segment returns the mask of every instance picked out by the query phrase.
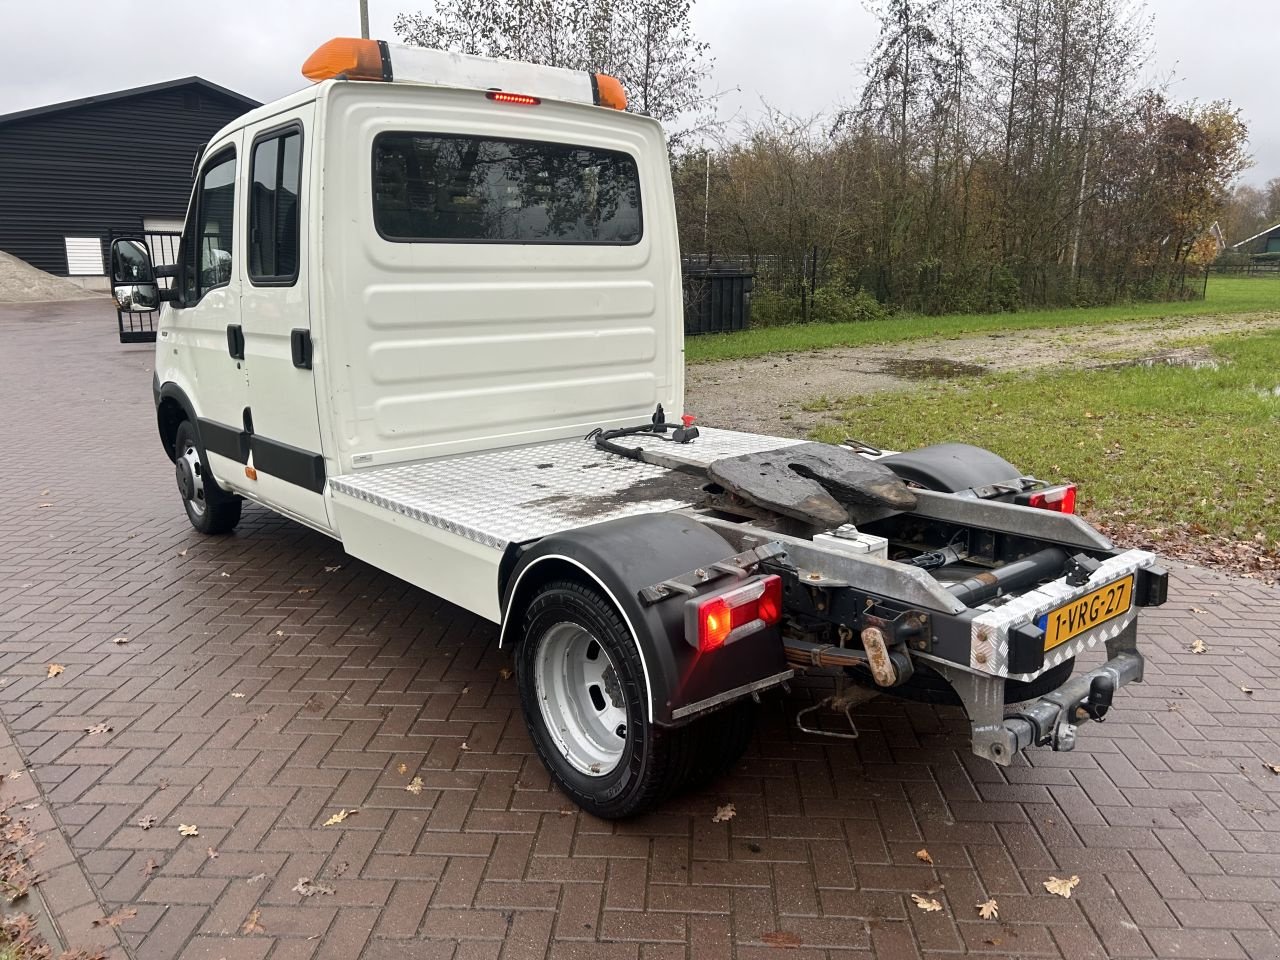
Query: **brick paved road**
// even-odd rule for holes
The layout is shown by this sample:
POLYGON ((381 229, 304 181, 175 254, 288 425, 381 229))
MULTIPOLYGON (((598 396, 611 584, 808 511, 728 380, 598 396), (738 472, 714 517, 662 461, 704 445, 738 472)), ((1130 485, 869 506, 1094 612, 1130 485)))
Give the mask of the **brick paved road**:
MULTIPOLYGON (((1177 600, 1147 620, 1148 683, 1126 692, 1109 722, 1086 729, 1075 754, 1040 753, 1006 771, 969 757, 958 712, 874 700, 859 709, 857 743, 821 743, 793 734, 789 721, 802 694, 766 705, 762 732, 742 766, 726 781, 637 822, 611 826, 568 808, 533 757, 490 625, 345 556, 334 542, 251 507, 236 536, 206 540, 188 528, 154 432, 149 386, 150 350, 115 344, 112 315, 100 303, 0 309, 0 713, 43 800, 28 816, 49 838, 43 894, 67 942, 112 944, 113 930, 89 927, 102 913, 134 908, 115 951, 140 958, 544 958, 749 958, 778 955, 767 935, 783 932, 803 944, 785 957, 938 958, 970 953, 1001 957, 1280 957, 1280 779, 1263 764, 1280 762, 1280 592, 1199 570, 1177 573, 1177 600), (1081 877, 1073 900, 1050 897, 1040 885, 1050 875, 1081 877), (980 922, 973 906, 990 895, 999 901, 999 921, 980 922), (912 892, 939 898, 944 910, 926 914, 912 906, 912 892), (292 890, 302 876, 334 890, 305 898, 292 890), (731 800, 738 814, 730 823, 712 823, 715 806, 731 800), (353 807, 360 811, 333 827, 324 820, 353 807), (1187 650, 1198 635, 1210 646, 1203 656, 1187 650), (425 785, 417 796, 403 789, 417 775, 425 785), (180 837, 182 823, 198 825, 199 837, 180 837)), ((10 803, 36 795, 19 781, 0 784, 10 803)))

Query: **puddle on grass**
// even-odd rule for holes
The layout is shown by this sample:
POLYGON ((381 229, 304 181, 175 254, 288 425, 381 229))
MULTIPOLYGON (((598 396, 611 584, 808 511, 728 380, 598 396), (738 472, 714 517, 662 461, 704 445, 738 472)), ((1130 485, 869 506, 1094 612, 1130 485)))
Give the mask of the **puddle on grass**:
POLYGON ((1173 367, 1197 370, 1219 370, 1225 362, 1203 349, 1175 349, 1148 356, 1098 364, 1096 369, 1115 369, 1139 367, 1151 368, 1164 367, 1173 367))
POLYGON ((988 372, 987 368, 981 365, 939 358, 896 358, 886 360, 881 363, 880 372, 905 380, 916 380, 955 379, 982 375, 988 372))

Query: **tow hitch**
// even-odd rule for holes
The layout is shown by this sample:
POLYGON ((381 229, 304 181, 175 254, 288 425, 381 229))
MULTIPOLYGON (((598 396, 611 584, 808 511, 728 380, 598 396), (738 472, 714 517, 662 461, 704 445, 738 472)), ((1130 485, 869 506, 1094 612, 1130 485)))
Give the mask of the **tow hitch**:
POLYGON ((1016 714, 1005 718, 1004 725, 1020 749, 1032 745, 1040 746, 1049 745, 1056 751, 1074 749, 1077 725, 1088 720, 1103 721, 1118 686, 1142 680, 1143 658, 1135 651, 1122 651, 1095 670, 1073 679, 1055 691, 1021 707, 1016 714))

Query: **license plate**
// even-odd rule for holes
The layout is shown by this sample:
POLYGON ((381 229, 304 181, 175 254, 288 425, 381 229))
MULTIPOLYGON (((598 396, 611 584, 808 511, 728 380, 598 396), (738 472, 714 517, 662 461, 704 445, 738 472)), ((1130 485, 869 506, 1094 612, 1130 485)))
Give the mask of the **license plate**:
POLYGON ((1044 650, 1048 651, 1104 623, 1129 611, 1132 605, 1134 576, 1130 575, 1091 592, 1041 616, 1037 621, 1045 634, 1044 650))

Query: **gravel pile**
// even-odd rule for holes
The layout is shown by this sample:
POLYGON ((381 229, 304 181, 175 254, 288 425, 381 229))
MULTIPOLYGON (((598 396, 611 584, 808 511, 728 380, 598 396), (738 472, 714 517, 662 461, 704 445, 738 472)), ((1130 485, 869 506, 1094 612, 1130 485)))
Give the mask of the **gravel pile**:
POLYGON ((0 252, 0 303, 21 303, 105 298, 105 293, 86 290, 70 280, 54 276, 4 252, 0 252))

